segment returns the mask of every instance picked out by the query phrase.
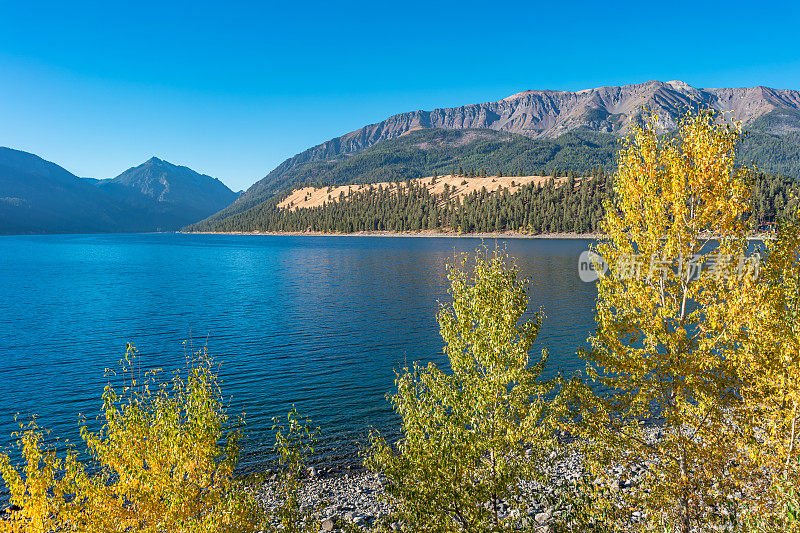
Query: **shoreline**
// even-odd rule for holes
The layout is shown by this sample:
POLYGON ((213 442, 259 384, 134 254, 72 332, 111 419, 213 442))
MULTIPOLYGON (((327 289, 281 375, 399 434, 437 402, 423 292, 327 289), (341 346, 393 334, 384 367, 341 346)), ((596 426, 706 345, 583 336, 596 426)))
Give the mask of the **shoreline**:
MULTIPOLYGON (((347 525, 361 531, 402 531, 401 523, 391 521, 397 517, 392 516, 393 505, 386 491, 387 479, 384 474, 372 472, 362 467, 335 470, 318 467, 307 467, 301 483, 298 499, 301 508, 315 510, 319 519, 328 522, 330 528, 323 531, 343 531, 347 525)), ((589 475, 581 449, 581 441, 574 439, 562 440, 558 451, 538 458, 535 464, 542 479, 517 479, 517 498, 514 502, 501 500, 502 518, 513 518, 517 529, 545 533, 561 519, 563 504, 579 481, 589 475)), ((623 465, 617 464, 610 467, 605 475, 597 478, 595 483, 600 483, 625 500, 635 495, 652 461, 646 459, 623 465)), ((248 485, 261 504, 269 510, 278 509, 282 500, 276 489, 276 473, 267 469, 264 477, 248 485)), ((645 428, 645 439, 652 444, 663 437, 662 428, 654 425, 645 428)), ((632 527, 643 517, 643 509, 635 508, 627 525, 632 527)))
POLYGON ((321 237, 384 237, 437 238, 462 238, 485 239, 577 239, 596 240, 602 238, 602 234, 551 233, 534 235, 516 232, 463 233, 430 231, 408 232, 376 231, 370 231, 346 233, 331 233, 310 231, 300 232, 261 232, 257 231, 249 232, 237 231, 215 232, 188 232, 180 231, 181 234, 213 235, 296 236, 321 237))
MULTIPOLYGON (((556 240, 599 240, 604 238, 605 234, 548 233, 535 235, 516 232, 459 233, 426 230, 417 232, 367 231, 347 233, 331 233, 311 231, 297 232, 266 232, 254 231, 250 232, 236 231, 215 232, 211 231, 199 231, 195 232, 179 231, 173 233, 188 235, 271 236, 322 237, 376 237, 399 238, 460 238, 483 239, 533 239, 556 240)), ((762 241, 772 240, 772 236, 768 234, 756 234, 745 237, 749 241, 762 241)))

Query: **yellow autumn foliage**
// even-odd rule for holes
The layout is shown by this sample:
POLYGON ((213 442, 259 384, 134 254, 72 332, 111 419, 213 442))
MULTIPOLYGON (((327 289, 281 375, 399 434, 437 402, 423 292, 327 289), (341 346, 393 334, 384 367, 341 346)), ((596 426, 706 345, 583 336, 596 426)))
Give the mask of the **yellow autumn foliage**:
POLYGON ((675 135, 660 135, 657 116, 635 127, 620 151, 612 201, 607 206, 603 237, 594 250, 607 261, 611 271, 598 280, 597 328, 588 357, 588 374, 605 391, 599 395, 583 389, 583 434, 591 440, 585 451, 592 472, 602 480, 611 466, 648 465, 636 490, 629 491, 624 502, 606 507, 612 511, 607 528, 622 529, 635 509, 644 509, 644 523, 660 530, 689 531, 702 524, 730 525, 740 511, 742 483, 754 466, 740 462, 736 423, 730 413, 741 406, 736 355, 741 348, 742 313, 748 308, 739 296, 756 284, 755 258, 748 256, 747 239, 751 189, 745 168, 735 166, 735 154, 740 135, 738 125, 721 122, 711 110, 684 116, 675 135), (648 428, 654 425, 662 427, 661 439, 654 439, 648 428))
POLYGON ((264 515, 233 475, 239 451, 240 432, 228 422, 212 360, 203 352, 195 353, 184 374, 176 373, 167 382, 159 382, 157 373, 148 372, 142 380, 137 379, 135 349, 130 346, 122 363, 123 384, 107 385, 103 397, 103 428, 95 434, 83 426, 81 434, 91 460, 88 466, 81 462, 75 448, 69 448, 61 460, 53 449, 42 447, 44 434, 33 421, 17 436, 24 464, 20 470, 14 467, 7 455, 0 455, 0 471, 11 493, 11 503, 21 508, 0 520, 0 531, 42 533, 51 531, 106 532, 187 532, 252 531, 261 528, 264 515))
POLYGON ((749 490, 750 507, 743 517, 758 531, 800 531, 800 451, 799 446, 800 418, 800 211, 795 205, 786 219, 779 222, 775 237, 766 242, 766 256, 761 282, 755 287, 742 293, 742 299, 749 302, 749 310, 742 315, 746 325, 743 349, 737 353, 736 361, 742 376, 741 393, 744 405, 738 413, 741 432, 741 447, 760 468, 764 476, 754 476, 749 490))

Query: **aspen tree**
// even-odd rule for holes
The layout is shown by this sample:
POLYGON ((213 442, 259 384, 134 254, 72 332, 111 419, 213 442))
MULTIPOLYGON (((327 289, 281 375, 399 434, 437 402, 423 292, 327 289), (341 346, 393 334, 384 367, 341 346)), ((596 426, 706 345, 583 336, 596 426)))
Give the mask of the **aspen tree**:
POLYGON ((621 527, 634 508, 644 508, 649 523, 684 533, 701 523, 724 522, 737 510, 731 496, 739 489, 743 465, 733 461, 738 449, 730 413, 741 405, 735 355, 740 346, 739 289, 743 278, 752 279, 742 267, 746 258, 750 189, 746 169, 735 166, 736 147, 740 136, 739 125, 721 122, 711 110, 683 116, 675 136, 660 135, 656 115, 632 130, 619 153, 613 200, 606 205, 606 216, 600 230, 606 235, 594 249, 610 266, 610 272, 598 280, 597 327, 588 356, 588 374, 604 392, 596 395, 589 393, 583 398, 585 431, 593 444, 587 447, 587 461, 601 481, 612 466, 647 465, 637 489, 627 492, 628 506, 620 505, 616 526, 621 527), (652 425, 662 428, 660 439, 654 439, 652 425))
POLYGON ((760 284, 742 289, 742 318, 745 324, 743 348, 737 355, 737 363, 741 374, 743 406, 737 413, 742 441, 741 448, 746 455, 741 462, 753 462, 756 466, 745 490, 749 505, 746 522, 757 531, 800 531, 800 449, 800 210, 794 204, 779 223, 776 234, 766 242, 763 270, 760 284))

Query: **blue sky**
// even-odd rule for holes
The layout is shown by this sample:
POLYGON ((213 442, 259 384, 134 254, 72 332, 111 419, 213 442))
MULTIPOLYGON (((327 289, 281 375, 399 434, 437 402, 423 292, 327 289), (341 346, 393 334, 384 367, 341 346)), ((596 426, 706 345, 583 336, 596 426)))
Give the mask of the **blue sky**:
POLYGON ((0 145, 34 152, 80 176, 108 178, 155 155, 219 178, 235 190, 248 187, 288 157, 315 144, 400 112, 495 100, 526 89, 579 89, 677 78, 698 87, 763 85, 800 90, 800 10, 797 3, 663 2, 652 8, 649 2, 359 2, 355 1, 258 3, 148 2, 0 2, 0 145))

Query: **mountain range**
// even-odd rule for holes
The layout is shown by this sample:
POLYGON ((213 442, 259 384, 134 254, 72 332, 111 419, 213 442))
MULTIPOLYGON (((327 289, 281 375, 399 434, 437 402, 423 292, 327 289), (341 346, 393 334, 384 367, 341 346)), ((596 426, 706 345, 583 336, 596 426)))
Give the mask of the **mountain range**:
POLYGON ((762 87, 736 88, 696 88, 679 81, 651 81, 640 84, 575 91, 527 90, 497 101, 427 111, 419 110, 399 114, 322 143, 290 157, 239 196, 216 179, 154 157, 112 179, 79 178, 55 164, 28 153, 0 147, 0 233, 32 233, 173 231, 202 220, 204 229, 232 226, 223 222, 252 209, 278 205, 269 199, 304 184, 331 185, 399 180, 437 174, 468 173, 539 175, 571 170, 584 175, 599 167, 612 171, 619 138, 647 112, 656 112, 665 131, 674 130, 685 110, 709 107, 719 111, 724 119, 741 121, 748 133, 739 149, 740 162, 757 165, 764 172, 793 177, 800 176, 800 91, 762 87))
POLYGON ((237 195, 217 179, 196 172, 184 166, 178 166, 154 157, 141 165, 129 169, 113 179, 93 179, 77 177, 58 165, 27 152, 0 147, 0 234, 133 232, 172 231, 211 215, 233 202, 237 195))
POLYGON ((611 170, 618 138, 649 111, 657 114, 665 130, 674 130, 682 114, 689 110, 709 107, 720 112, 725 119, 741 121, 748 132, 740 151, 742 162, 756 164, 765 171, 785 175, 800 175, 800 91, 764 87, 734 88, 695 88, 682 81, 651 81, 640 84, 573 91, 533 90, 521 92, 497 101, 429 111, 418 110, 396 115, 312 147, 286 160, 242 194, 232 205, 210 218, 209 222, 220 221, 259 205, 277 193, 308 183, 337 184, 352 182, 362 183, 451 172, 454 166, 485 165, 491 171, 516 172, 520 166, 524 174, 546 173, 556 169, 586 172, 599 165, 611 170))

